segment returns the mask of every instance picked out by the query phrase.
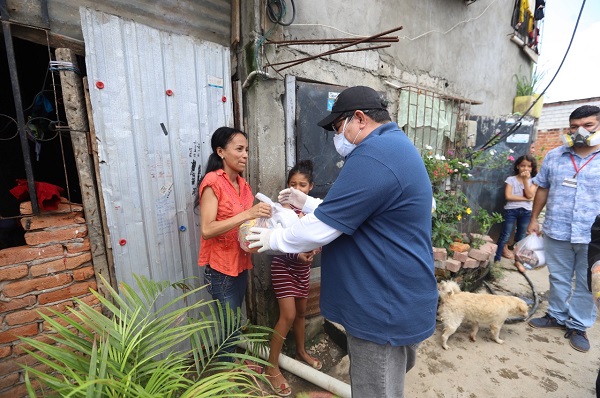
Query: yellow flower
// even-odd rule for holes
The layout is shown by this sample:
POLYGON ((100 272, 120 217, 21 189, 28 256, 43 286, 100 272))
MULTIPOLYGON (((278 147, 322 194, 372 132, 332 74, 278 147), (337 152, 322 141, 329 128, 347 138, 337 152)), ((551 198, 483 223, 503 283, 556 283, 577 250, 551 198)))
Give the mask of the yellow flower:
POLYGON ((470 215, 472 212, 473 211, 469 208, 467 208, 466 211, 466 213, 470 215))
POLYGON ((461 220, 462 219, 462 215, 460 213, 457 217, 458 220, 461 220))

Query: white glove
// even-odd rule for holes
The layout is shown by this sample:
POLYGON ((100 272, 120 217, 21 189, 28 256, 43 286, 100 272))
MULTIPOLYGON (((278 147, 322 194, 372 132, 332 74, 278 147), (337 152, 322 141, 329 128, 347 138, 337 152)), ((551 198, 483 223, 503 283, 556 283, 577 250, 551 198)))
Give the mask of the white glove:
POLYGON ((288 204, 298 209, 303 209, 307 199, 308 195, 299 190, 290 187, 283 190, 279 192, 278 199, 279 203, 283 205, 288 204))
POLYGON ((266 228, 260 227, 252 227, 249 231, 255 234, 246 236, 246 240, 251 241, 257 241, 256 242, 249 244, 247 248, 251 249, 259 247, 258 254, 266 251, 271 250, 270 243, 270 239, 271 235, 275 229, 266 228))

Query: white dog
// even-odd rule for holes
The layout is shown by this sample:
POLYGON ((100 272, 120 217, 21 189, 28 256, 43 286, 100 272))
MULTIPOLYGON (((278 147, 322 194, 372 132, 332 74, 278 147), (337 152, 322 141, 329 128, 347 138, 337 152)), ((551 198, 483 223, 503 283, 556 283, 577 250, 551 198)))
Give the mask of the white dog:
POLYGON ((439 295, 441 303, 439 313, 444 326, 442 337, 442 347, 448 350, 447 340, 457 329, 463 321, 471 322, 473 326, 470 335, 471 340, 475 342, 480 323, 489 326, 492 339, 501 345, 504 341, 499 338, 499 332, 506 319, 510 316, 521 316, 526 317, 528 313, 528 306, 523 300, 516 297, 488 294, 479 294, 463 292, 455 281, 442 281, 438 286, 439 295))

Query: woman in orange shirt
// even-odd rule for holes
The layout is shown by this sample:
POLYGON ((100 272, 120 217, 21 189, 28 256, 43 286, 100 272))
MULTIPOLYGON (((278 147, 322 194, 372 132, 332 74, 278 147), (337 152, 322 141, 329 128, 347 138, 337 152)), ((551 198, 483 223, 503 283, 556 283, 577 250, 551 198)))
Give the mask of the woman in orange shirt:
MULTIPOLYGON (((224 309, 228 305, 235 312, 242 304, 247 286, 248 270, 252 268, 251 255, 241 249, 237 236, 239 226, 245 221, 261 217, 271 217, 271 206, 262 202, 253 206, 254 198, 250 186, 240 174, 245 170, 248 159, 248 146, 247 135, 240 130, 227 127, 220 127, 213 134, 211 140, 212 153, 208 160, 204 175, 200 181, 195 203, 200 206, 201 226, 201 238, 198 265, 205 267, 204 278, 208 291, 214 299, 219 301, 224 309)), ((234 352, 235 346, 225 351, 234 352)))

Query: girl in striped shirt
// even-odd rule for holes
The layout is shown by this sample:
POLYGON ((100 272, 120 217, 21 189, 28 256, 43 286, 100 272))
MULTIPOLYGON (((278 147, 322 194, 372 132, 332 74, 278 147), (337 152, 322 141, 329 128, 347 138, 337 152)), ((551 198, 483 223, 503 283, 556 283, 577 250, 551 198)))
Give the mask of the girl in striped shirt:
MULTIPOLYGON (((318 370, 323 366, 318 359, 312 357, 306 352, 304 339, 305 329, 305 316, 309 287, 310 268, 314 257, 321 249, 318 249, 308 253, 286 254, 273 257, 271 267, 272 284, 279 306, 279 318, 274 328, 275 332, 271 338, 269 361, 273 366, 267 368, 266 373, 272 385, 274 391, 280 396, 291 396, 291 389, 281 373, 278 364, 278 359, 286 336, 293 324, 296 347, 296 359, 304 362, 318 370)), ((296 164, 288 173, 287 185, 308 194, 313 187, 313 163, 309 160, 304 160, 296 164)), ((301 218, 303 214, 300 209, 292 208, 301 218)))

